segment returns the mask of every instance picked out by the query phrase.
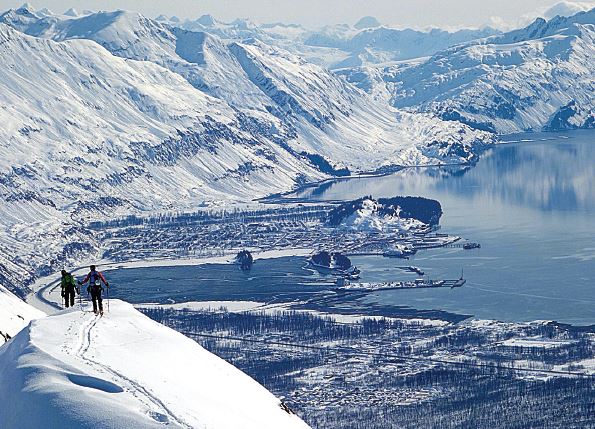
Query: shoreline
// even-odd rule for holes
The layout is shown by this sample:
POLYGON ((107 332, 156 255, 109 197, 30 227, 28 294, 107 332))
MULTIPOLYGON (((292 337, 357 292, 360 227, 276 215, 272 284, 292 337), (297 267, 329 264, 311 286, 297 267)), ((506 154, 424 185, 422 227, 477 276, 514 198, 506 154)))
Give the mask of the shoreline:
POLYGON ((351 180, 383 177, 392 175, 404 170, 411 169, 455 167, 472 167, 481 160, 482 154, 495 147, 513 144, 534 143, 553 141, 560 138, 567 139, 573 139, 563 133, 581 131, 579 130, 545 131, 532 131, 520 133, 501 134, 497 134, 498 140, 492 145, 483 150, 474 160, 466 162, 454 163, 442 163, 411 165, 396 165, 386 166, 387 171, 380 171, 382 167, 376 171, 366 172, 367 171, 355 172, 353 175, 340 177, 331 177, 317 181, 309 182, 289 191, 276 193, 263 197, 253 199, 252 202, 264 204, 281 204, 314 203, 327 203, 331 204, 341 202, 338 200, 317 200, 298 198, 287 198, 287 196, 309 189, 319 187, 327 184, 351 180), (519 137, 515 140, 502 140, 507 137, 512 138, 519 137), (535 137, 540 135, 545 136, 542 138, 535 137))
MULTIPOLYGON (((514 321, 491 318, 480 318, 473 315, 446 312, 438 309, 432 310, 417 309, 413 307, 404 307, 411 314, 395 315, 381 314, 379 309, 371 308, 372 312, 350 310, 339 308, 325 308, 315 305, 309 305, 305 302, 299 303, 273 303, 250 300, 221 300, 194 300, 171 303, 159 303, 153 302, 130 304, 137 308, 155 307, 177 309, 217 309, 222 306, 227 307, 229 312, 256 311, 288 311, 307 312, 344 321, 349 320, 353 322, 365 318, 383 318, 407 321, 424 321, 429 324, 454 323, 489 324, 498 323, 523 325, 537 323, 551 323, 565 327, 571 330, 595 330, 595 325, 565 323, 550 319, 542 319, 514 321), (453 319, 437 316, 441 313, 457 316, 453 319)), ((25 301, 29 304, 47 314, 53 314, 64 309, 59 294, 55 293, 59 285, 60 273, 56 273, 39 279, 35 282, 33 292, 28 295, 25 301)), ((229 256, 217 257, 196 258, 188 259, 159 259, 147 261, 133 261, 125 262, 103 261, 95 263, 104 272, 120 269, 185 266, 203 265, 213 263, 231 263, 229 256)), ((306 249, 297 249, 293 251, 267 251, 259 253, 255 260, 269 260, 277 257, 306 256, 310 254, 306 249)), ((71 270, 71 274, 80 276, 85 275, 88 269, 88 263, 71 270)), ((346 291, 346 293, 357 293, 358 291, 346 291)))
MULTIPOLYGON (((89 265, 95 264, 100 271, 107 272, 119 269, 186 266, 213 264, 231 263, 233 255, 228 255, 204 257, 200 258, 174 259, 166 258, 156 259, 136 260, 121 262, 117 262, 109 260, 91 261, 73 268, 69 271, 76 276, 82 276, 87 273, 89 265)), ((24 301, 47 314, 51 314, 62 309, 61 303, 61 299, 54 300, 52 295, 58 286, 61 276, 60 271, 37 279, 31 286, 32 292, 26 296, 24 301)), ((283 257, 292 257, 307 256, 311 254, 311 250, 298 248, 292 249, 273 250, 253 253, 254 261, 258 260, 273 259, 283 257)))
MULTIPOLYGON (((120 268, 139 268, 196 265, 212 263, 227 263, 234 256, 230 254, 222 256, 214 256, 179 258, 173 259, 168 257, 164 258, 133 260, 122 262, 116 262, 109 260, 95 262, 101 270, 109 271, 120 268)), ((56 282, 59 278, 59 273, 39 278, 30 285, 32 292, 25 298, 26 302, 33 303, 35 307, 39 308, 46 312, 52 312, 56 310, 55 302, 61 301, 58 295, 55 300, 52 292, 56 286, 56 282)), ((555 140, 555 136, 560 136, 564 132, 550 132, 546 133, 532 132, 534 133, 510 134, 500 136, 512 138, 516 136, 528 138, 514 141, 502 141, 494 145, 520 144, 531 141, 538 143, 547 140, 555 140), (540 136, 548 138, 539 139, 540 136)), ((305 249, 286 249, 284 250, 263 252, 255 254, 255 259, 263 259, 284 256, 308 256, 311 252, 305 249)), ((322 181, 304 185, 303 189, 314 187, 323 183, 334 181, 383 176, 392 173, 384 173, 373 175, 362 175, 340 178, 330 178, 322 181)), ((72 270, 76 275, 85 274, 87 263, 72 270)), ((282 200, 280 205, 296 203, 294 201, 282 200)), ((264 198, 270 198, 281 194, 274 194, 264 198)), ((414 165, 402 168, 419 168, 414 165)), ((574 137, 566 135, 564 139, 571 139, 574 137)), ((453 164, 457 166, 466 166, 463 164, 453 164)), ((436 166, 425 166, 426 168, 436 166)), ((289 192, 298 192, 294 190, 289 192)))

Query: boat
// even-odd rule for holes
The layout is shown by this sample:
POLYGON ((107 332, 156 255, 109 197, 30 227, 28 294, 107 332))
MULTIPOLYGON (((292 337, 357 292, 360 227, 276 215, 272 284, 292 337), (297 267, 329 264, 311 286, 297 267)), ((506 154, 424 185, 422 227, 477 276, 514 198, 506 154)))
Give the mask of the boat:
POLYGON ((385 251, 382 255, 382 256, 390 258, 399 258, 408 259, 408 257, 404 254, 402 250, 398 249, 390 249, 392 250, 385 251))
POLYGON ((461 279, 456 280, 452 286, 451 285, 451 289, 453 288, 462 287, 466 282, 467 281, 463 278, 459 278, 461 279))
POLYGON ((410 266, 406 268, 410 271, 416 273, 421 276, 424 276, 425 274, 425 272, 419 268, 414 266, 410 266))
POLYGON ((345 279, 352 280, 358 280, 360 277, 361 270, 359 270, 356 266, 352 266, 345 271, 343 275, 345 279))
POLYGON ((464 272, 462 268, 460 278, 457 280, 452 284, 451 288, 462 287, 466 282, 466 280, 464 278, 464 272))
POLYGON ((481 248, 481 245, 479 243, 475 243, 469 242, 470 243, 465 243, 463 246, 464 249, 467 250, 473 249, 477 249, 481 248))

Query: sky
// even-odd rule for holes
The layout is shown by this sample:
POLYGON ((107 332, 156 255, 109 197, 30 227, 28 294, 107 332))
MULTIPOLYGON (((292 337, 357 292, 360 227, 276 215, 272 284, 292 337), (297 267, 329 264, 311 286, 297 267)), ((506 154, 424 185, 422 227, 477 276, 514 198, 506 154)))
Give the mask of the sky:
MULTIPOLYGON (((72 7, 80 11, 87 9, 94 10, 107 10, 124 9, 138 11, 149 17, 155 17, 161 14, 183 18, 195 19, 204 14, 210 14, 220 20, 228 22, 238 18, 247 18, 260 23, 280 22, 301 24, 311 27, 340 23, 354 24, 362 16, 371 15, 376 17, 381 23, 398 27, 411 27, 415 28, 434 27, 449 28, 495 26, 502 28, 513 28, 527 23, 561 0, 346 0, 142 0, 31 0, 29 4, 38 9, 46 7, 55 12, 63 12, 72 7)), ((0 10, 21 6, 24 0, 0 0, 0 10)), ((581 7, 580 1, 564 2, 563 7, 581 7)), ((595 1, 586 1, 582 4, 595 5, 595 1)))

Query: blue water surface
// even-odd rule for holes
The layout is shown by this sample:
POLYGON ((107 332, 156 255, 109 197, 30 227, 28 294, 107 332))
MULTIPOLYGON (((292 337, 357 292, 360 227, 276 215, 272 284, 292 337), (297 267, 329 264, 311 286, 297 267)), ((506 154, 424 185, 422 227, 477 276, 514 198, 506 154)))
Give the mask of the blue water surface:
MULTIPOLYGON (((410 262, 420 267, 433 278, 458 278, 463 267, 468 283, 464 288, 449 290, 419 290, 379 292, 368 297, 368 301, 407 305, 421 309, 439 309, 486 318, 514 321, 544 319, 576 324, 595 324, 595 131, 577 131, 560 134, 535 134, 506 137, 507 142, 491 150, 473 167, 406 169, 390 176, 340 181, 320 188, 308 189, 296 195, 311 199, 349 199, 371 194, 375 197, 399 195, 417 195, 440 200, 444 213, 441 222, 443 232, 459 235, 482 244, 481 250, 441 249, 418 253, 410 262)), ((392 278, 394 266, 403 264, 364 256, 353 260, 365 273, 364 278, 392 278)))
MULTIPOLYGON (((433 279, 458 277, 463 269, 468 282, 463 288, 373 292, 356 302, 364 310, 369 305, 409 306, 421 310, 442 310, 476 317, 509 321, 553 320, 575 324, 595 324, 595 131, 578 131, 561 134, 534 134, 506 137, 507 142, 487 152, 475 167, 408 168, 389 176, 341 180, 305 189, 292 196, 310 200, 354 199, 366 195, 385 197, 400 195, 423 196, 441 201, 444 213, 441 220, 442 232, 459 235, 482 244, 480 250, 440 249, 420 252, 408 262, 380 257, 356 257, 351 260, 363 270, 362 282, 416 278, 396 267, 411 264, 419 266, 433 279)), ((124 297, 135 302, 244 299, 269 300, 300 300, 329 289, 329 278, 304 268, 304 258, 283 258, 278 260, 258 261, 251 273, 243 273, 231 265, 206 265, 198 267, 180 267, 119 270, 111 273, 124 297)))

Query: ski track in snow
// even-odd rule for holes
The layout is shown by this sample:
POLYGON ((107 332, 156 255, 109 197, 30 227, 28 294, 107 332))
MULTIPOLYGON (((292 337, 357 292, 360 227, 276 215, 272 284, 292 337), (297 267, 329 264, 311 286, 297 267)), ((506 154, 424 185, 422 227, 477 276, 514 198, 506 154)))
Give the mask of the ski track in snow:
MULTIPOLYGON (((150 410, 149 416, 156 421, 167 425, 174 423, 184 428, 192 429, 193 427, 185 422, 174 414, 162 401, 148 390, 130 378, 125 376, 119 372, 93 359, 88 353, 92 347, 92 334, 93 330, 102 319, 103 316, 95 315, 80 325, 80 340, 75 356, 102 372, 112 377, 113 381, 123 389, 131 394, 150 410)), ((86 316, 86 312, 82 311, 83 321, 86 316)), ((73 328, 76 324, 72 323, 68 330, 73 328)))

